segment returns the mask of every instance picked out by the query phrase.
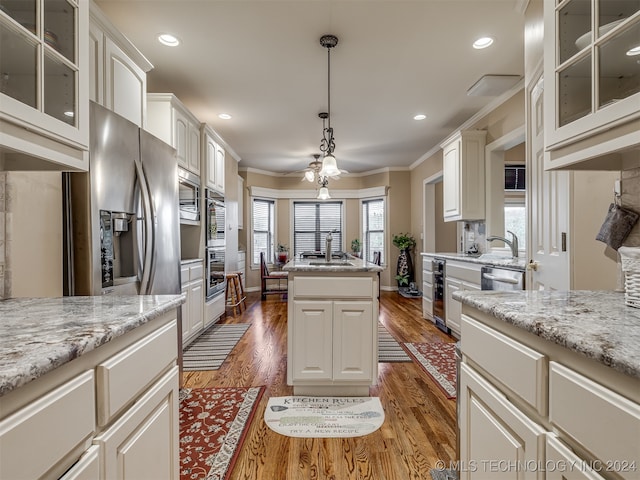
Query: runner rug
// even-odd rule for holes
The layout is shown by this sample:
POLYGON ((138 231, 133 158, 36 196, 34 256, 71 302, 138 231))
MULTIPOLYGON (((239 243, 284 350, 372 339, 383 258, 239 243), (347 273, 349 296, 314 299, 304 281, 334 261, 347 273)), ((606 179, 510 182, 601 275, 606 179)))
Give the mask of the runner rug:
POLYGON ((364 436, 377 430, 383 424, 385 416, 379 398, 375 397, 333 397, 287 396, 285 397, 273 397, 269 399, 265 410, 264 419, 268 427, 274 431, 285 436, 303 438, 336 438, 364 436))
POLYGON ((236 459, 265 387, 232 387, 230 388, 216 388, 184 389, 180 391, 180 407, 179 412, 180 434, 180 480, 198 479, 217 480, 227 480, 231 475, 236 459))
POLYGON ((455 343, 404 343, 407 350, 416 361, 422 368, 436 383, 443 391, 449 399, 456 398, 456 372, 455 343))
POLYGON ((378 362, 410 362, 411 359, 406 352, 390 333, 385 328, 382 323, 378 322, 378 362))
POLYGON ((222 325, 214 324, 197 338, 196 340, 183 351, 183 371, 218 370, 232 350, 244 334, 251 324, 224 324, 222 325))

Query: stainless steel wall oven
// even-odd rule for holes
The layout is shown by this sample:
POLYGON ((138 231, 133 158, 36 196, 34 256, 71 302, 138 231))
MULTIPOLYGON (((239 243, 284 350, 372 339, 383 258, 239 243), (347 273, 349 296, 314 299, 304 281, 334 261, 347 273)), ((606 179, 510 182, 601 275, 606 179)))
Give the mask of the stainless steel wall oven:
POLYGON ((205 214, 206 218, 205 245, 207 248, 216 247, 224 247, 226 243, 225 226, 226 219, 224 198, 214 191, 207 189, 205 193, 205 214))
POLYGON ((206 297, 209 300, 219 294, 223 294, 226 288, 225 267, 225 247, 214 247, 206 249, 206 282, 207 280, 206 297))

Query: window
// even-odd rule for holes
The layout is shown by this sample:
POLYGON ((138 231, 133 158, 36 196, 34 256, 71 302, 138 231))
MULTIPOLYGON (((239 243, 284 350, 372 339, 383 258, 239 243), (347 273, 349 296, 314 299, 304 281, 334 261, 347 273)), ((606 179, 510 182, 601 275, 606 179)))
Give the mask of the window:
POLYGON ((325 252, 325 239, 328 233, 332 231, 332 252, 342 251, 342 202, 293 202, 294 216, 294 255, 300 255, 302 252, 313 251, 325 252))
POLYGON ((385 263, 384 234, 384 199, 374 199, 372 200, 366 200, 362 202, 362 230, 363 234, 362 251, 362 258, 371 262, 373 261, 373 251, 380 251, 381 263, 385 263))
POLYGON ((260 253, 264 251, 266 261, 271 264, 274 259, 274 244, 275 222, 275 200, 253 199, 252 206, 253 243, 252 256, 252 264, 257 266, 260 262, 260 253))

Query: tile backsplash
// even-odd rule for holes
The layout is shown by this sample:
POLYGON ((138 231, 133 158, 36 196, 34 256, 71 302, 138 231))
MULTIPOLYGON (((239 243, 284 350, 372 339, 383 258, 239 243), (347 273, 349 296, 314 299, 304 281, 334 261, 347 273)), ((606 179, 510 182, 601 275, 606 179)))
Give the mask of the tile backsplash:
MULTIPOLYGON (((633 167, 635 168, 626 169, 621 172, 621 205, 624 207, 634 211, 640 214, 640 167, 633 167)), ((640 220, 634 227, 624 243, 625 246, 640 246, 640 220)))

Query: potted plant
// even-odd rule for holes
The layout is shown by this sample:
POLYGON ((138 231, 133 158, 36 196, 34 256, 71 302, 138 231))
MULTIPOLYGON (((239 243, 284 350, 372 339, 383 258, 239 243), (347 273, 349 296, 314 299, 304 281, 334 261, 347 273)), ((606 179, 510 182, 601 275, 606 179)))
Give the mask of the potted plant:
POLYGON ((351 248, 352 252, 355 257, 360 257, 361 251, 361 241, 357 238, 356 238, 351 241, 351 248))
POLYGON ((276 253, 277 263, 283 264, 287 262, 288 256, 288 248, 286 245, 278 243, 277 248, 277 255, 276 253))
POLYGON ((400 233, 393 236, 392 242, 400 251, 397 263, 397 269, 395 279, 397 280, 399 288, 407 287, 413 280, 414 272, 410 252, 416 245, 415 238, 409 233, 400 233))

